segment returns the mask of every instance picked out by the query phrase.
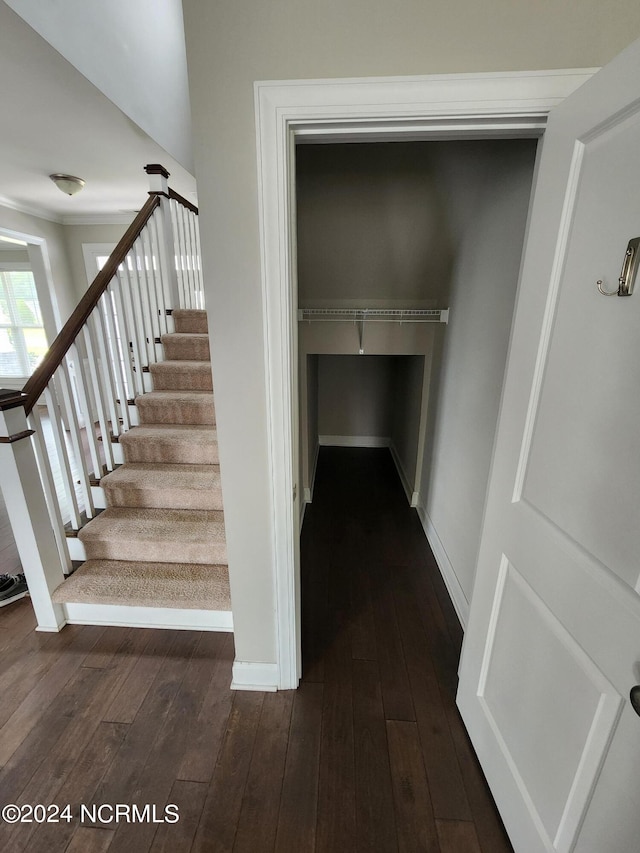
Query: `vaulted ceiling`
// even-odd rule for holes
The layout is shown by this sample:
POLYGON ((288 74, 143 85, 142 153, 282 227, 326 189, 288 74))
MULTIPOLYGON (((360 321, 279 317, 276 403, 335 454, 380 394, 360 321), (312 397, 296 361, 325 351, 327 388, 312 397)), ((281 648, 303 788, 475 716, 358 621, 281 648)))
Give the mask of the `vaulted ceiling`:
POLYGON ((0 204, 63 222, 82 217, 129 215, 140 208, 146 198, 148 183, 143 167, 148 163, 162 163, 171 174, 171 187, 191 201, 195 200, 195 179, 4 3, 0 2, 0 153, 0 204), (86 181, 86 187, 77 196, 67 197, 47 177, 56 171, 78 176, 86 181))

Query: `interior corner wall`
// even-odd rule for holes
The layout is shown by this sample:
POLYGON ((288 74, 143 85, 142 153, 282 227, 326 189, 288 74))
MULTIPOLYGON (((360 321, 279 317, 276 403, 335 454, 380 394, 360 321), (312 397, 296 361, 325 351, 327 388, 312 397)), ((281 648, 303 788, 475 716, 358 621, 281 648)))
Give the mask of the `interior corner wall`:
POLYGON ((128 227, 124 224, 118 225, 90 225, 64 225, 63 228, 72 278, 78 302, 88 287, 87 275, 82 247, 84 243, 103 243, 115 246, 119 241, 128 227))
POLYGON ((535 158, 534 140, 498 142, 497 156, 487 157, 488 149, 478 148, 480 180, 472 188, 462 175, 449 174, 450 221, 456 233, 457 252, 449 297, 450 321, 435 349, 431 414, 423 466, 419 509, 430 543, 464 623, 471 596, 489 473, 516 292, 535 158))
POLYGON ((428 383, 430 368, 430 356, 409 356, 395 360, 393 414, 391 436, 391 451, 404 487, 410 501, 418 490, 421 473, 421 437, 420 432, 426 420, 426 407, 428 403, 428 383), (425 386, 425 369, 427 373, 427 382, 425 386))
POLYGON ((615 9, 600 0, 551 4, 515 3, 498 0, 426 3, 421 0, 328 0, 282 0, 276 3, 252 0, 241 3, 183 0, 204 270, 214 373, 216 378, 216 408, 223 484, 236 654, 238 661, 276 662, 276 633, 274 536, 267 425, 267 364, 265 351, 258 197, 254 80, 322 79, 591 67, 604 64, 640 34, 640 4, 635 0, 616 0, 615 9))

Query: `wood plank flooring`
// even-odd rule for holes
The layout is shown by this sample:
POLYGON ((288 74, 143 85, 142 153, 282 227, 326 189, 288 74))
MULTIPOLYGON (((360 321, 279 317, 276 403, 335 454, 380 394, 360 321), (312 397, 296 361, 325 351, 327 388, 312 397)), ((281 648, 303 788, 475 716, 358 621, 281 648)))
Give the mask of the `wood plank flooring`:
POLYGON ((71 804, 74 820, 55 823, 0 824, 1 851, 180 853, 235 851, 294 853, 429 851, 433 853, 510 853, 511 849, 455 706, 456 669, 462 634, 414 512, 408 508, 387 450, 322 449, 313 506, 308 506, 302 538, 304 675, 299 690, 269 694, 229 691, 234 645, 230 634, 68 626, 59 635, 37 634, 28 598, 0 610, 0 804, 71 804), (177 805, 178 823, 79 820, 80 805, 154 805, 159 819, 168 803, 177 805))

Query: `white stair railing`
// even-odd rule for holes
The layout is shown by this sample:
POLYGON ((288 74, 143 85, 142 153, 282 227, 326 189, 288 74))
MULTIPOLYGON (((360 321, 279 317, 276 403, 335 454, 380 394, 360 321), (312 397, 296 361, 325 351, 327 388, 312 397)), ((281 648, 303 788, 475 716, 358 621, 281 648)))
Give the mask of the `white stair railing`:
POLYGON ((153 186, 148 199, 21 393, 0 391, 0 482, 40 628, 57 631, 63 622, 62 610, 51 602, 51 593, 72 569, 72 561, 84 559, 83 547, 76 533, 106 504, 98 481, 121 461, 118 438, 138 422, 134 398, 151 389, 149 366, 162 359, 161 335, 173 330, 172 311, 176 308, 204 308, 196 208, 167 188, 168 173, 160 166, 146 166, 153 186))

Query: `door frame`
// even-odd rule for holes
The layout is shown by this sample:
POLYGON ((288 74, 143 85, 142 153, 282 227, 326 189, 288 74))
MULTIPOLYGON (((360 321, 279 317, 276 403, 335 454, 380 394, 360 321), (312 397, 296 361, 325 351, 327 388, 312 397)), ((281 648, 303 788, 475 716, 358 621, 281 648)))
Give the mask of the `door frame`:
POLYGON ((301 619, 299 545, 300 524, 299 499, 297 298, 295 196, 295 148, 297 143, 316 143, 542 137, 550 110, 592 76, 598 68, 527 72, 436 75, 431 76, 294 81, 259 81, 254 84, 258 177, 258 191, 267 407, 268 464, 271 487, 272 559, 275 579, 277 678, 279 689, 296 689, 301 673, 301 619))

